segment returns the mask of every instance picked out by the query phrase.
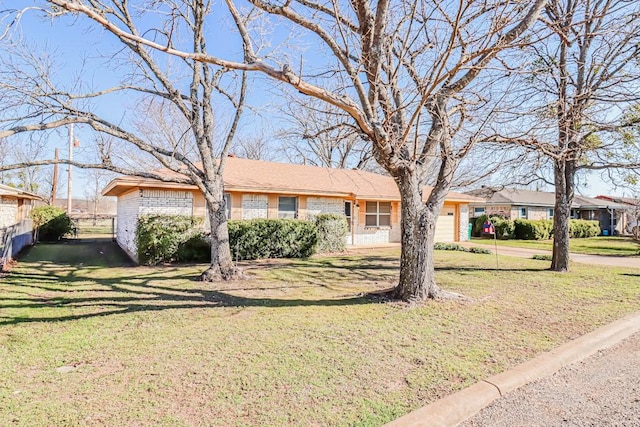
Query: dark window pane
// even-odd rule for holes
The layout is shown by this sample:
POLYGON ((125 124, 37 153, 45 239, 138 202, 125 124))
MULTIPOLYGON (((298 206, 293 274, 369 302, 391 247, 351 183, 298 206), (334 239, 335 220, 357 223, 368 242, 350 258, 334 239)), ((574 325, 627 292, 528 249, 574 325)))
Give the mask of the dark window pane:
POLYGON ((390 220, 390 215, 381 214, 379 217, 379 226, 389 226, 391 225, 390 220))
POLYGON ((366 215, 366 221, 365 225, 368 226, 377 226, 377 216, 375 215, 366 215))

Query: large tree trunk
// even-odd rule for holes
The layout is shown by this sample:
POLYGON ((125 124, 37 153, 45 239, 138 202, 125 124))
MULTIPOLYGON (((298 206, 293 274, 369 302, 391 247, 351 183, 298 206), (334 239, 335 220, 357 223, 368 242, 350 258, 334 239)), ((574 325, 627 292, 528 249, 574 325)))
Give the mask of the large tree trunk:
POLYGON ((406 301, 421 302, 429 298, 440 298, 443 293, 436 283, 434 264, 434 246, 436 222, 442 206, 427 207, 422 200, 421 189, 416 174, 406 171, 402 176, 396 179, 400 191, 402 208, 401 229, 401 235, 402 245, 399 283, 394 290, 393 296, 406 301))
POLYGON ((561 272, 565 272, 569 270, 569 244, 570 242, 569 223, 571 215, 571 207, 574 195, 574 167, 570 161, 563 160, 559 160, 554 163, 555 186, 554 229, 554 235, 553 252, 551 270, 561 272))
POLYGON ((205 198, 211 230, 211 262, 209 268, 201 274, 200 280, 210 282, 225 280, 230 280, 242 277, 242 272, 234 265, 230 249, 228 228, 224 200, 224 192, 221 178, 208 186, 205 198))

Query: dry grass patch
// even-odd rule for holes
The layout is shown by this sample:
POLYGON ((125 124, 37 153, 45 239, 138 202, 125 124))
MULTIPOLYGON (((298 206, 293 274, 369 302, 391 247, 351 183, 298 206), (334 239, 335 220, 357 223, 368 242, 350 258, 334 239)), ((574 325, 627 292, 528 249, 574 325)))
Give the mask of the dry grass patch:
POLYGON ((437 253, 438 281, 447 289, 473 297, 473 302, 432 302, 418 308, 366 296, 370 292, 390 287, 397 278, 398 252, 389 250, 366 254, 247 264, 250 280, 213 285, 193 281, 203 266, 146 268, 127 265, 110 242, 91 245, 41 245, 33 249, 8 276, 0 279, 0 425, 377 425, 498 372, 637 309, 640 298, 640 270, 593 268, 575 265, 572 274, 551 273, 534 260, 502 258, 496 272, 494 256, 446 252, 437 253))

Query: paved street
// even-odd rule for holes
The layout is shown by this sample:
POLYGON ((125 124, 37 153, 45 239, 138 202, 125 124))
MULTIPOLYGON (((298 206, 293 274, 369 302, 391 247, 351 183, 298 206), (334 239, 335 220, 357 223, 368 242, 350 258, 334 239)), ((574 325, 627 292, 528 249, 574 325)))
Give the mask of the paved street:
POLYGON ((602 351, 583 361, 562 369, 550 377, 524 386, 501 398, 461 425, 465 427, 489 426, 494 427, 505 426, 640 426, 640 332, 612 348, 602 351))

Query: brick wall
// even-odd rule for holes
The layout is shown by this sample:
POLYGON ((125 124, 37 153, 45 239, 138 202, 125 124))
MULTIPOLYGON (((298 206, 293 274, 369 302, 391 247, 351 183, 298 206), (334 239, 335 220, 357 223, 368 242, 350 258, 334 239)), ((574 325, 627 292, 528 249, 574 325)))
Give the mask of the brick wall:
POLYGON ((245 220, 260 218, 268 218, 268 195, 247 194, 243 194, 242 197, 242 219, 245 220))
POLYGON ((316 215, 321 214, 335 214, 344 215, 344 200, 339 198, 317 197, 307 197, 306 215, 306 219, 312 221, 314 220, 316 215))
POLYGON ((137 190, 118 197, 117 210, 117 235, 116 239, 119 246, 135 260, 137 260, 137 249, 135 243, 135 235, 139 214, 140 200, 141 200, 140 193, 142 192, 137 190))
POLYGON ((459 207, 459 241, 467 241, 468 239, 469 212, 469 205, 461 204, 459 207))
POLYGON ((142 190, 140 202, 140 215, 151 215, 155 214, 164 215, 193 215, 193 193, 189 191, 161 190, 142 190))
POLYGON ((18 203, 17 199, 0 196, 0 227, 4 227, 12 225, 18 223, 18 203))

